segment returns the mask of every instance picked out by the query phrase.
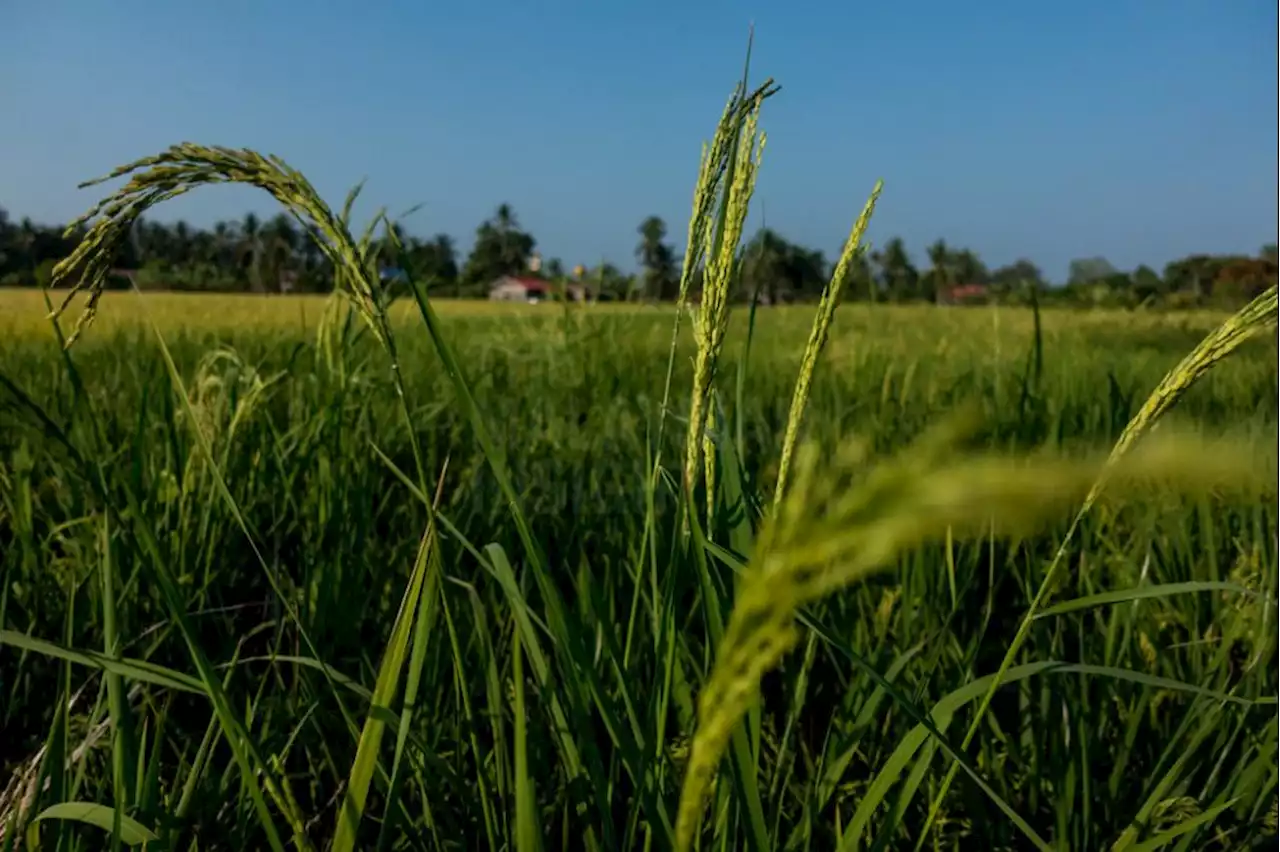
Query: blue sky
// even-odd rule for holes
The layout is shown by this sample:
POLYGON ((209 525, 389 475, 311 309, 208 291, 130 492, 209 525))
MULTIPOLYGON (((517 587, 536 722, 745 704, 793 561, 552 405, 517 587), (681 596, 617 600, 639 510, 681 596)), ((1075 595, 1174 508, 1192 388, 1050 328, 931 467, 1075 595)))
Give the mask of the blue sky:
MULTIPOLYGON (((508 201, 546 256, 591 265, 603 257, 631 269, 637 224, 649 213, 664 216, 677 244, 683 240, 700 143, 709 136, 740 70, 749 22, 756 26, 753 76, 774 76, 784 90, 766 105, 763 123, 769 137, 750 228, 764 221, 790 238, 835 254, 876 177, 887 185, 870 234, 874 243, 901 234, 919 263, 933 238, 973 248, 992 266, 1026 255, 1059 280, 1072 257, 1103 255, 1119 266, 1156 265, 1193 251, 1254 251, 1277 235, 1277 7, 1274 0, 1083 0, 1075 2, 807 2, 490 0, 483 2, 190 0, 46 0, 9 5, 0 32, 0 202, 13 216, 63 222, 96 199, 76 183, 178 141, 245 146, 279 154, 306 173, 335 207, 352 184, 367 177, 362 213, 424 205, 406 224, 416 234, 448 232, 465 251, 480 220, 508 201)), ((214 187, 169 203, 155 215, 204 225, 245 212, 275 213, 272 200, 251 190, 214 187)))

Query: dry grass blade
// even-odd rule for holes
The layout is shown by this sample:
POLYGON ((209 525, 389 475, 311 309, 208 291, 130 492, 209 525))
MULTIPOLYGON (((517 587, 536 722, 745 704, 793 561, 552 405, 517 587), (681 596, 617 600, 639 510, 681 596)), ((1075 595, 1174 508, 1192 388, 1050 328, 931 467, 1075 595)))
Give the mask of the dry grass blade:
POLYGON ((143 158, 115 169, 110 174, 81 184, 84 188, 129 175, 126 185, 101 200, 67 228, 68 236, 87 224, 89 229, 72 254, 55 266, 52 286, 71 285, 54 316, 63 314, 77 293, 87 294, 87 301, 65 345, 70 346, 94 318, 113 259, 130 234, 135 223, 150 208, 202 185, 241 183, 259 187, 275 197, 303 227, 333 265, 338 285, 348 287, 362 314, 380 340, 385 336, 378 310, 379 283, 371 267, 371 239, 354 240, 343 220, 335 215, 304 176, 277 156, 264 156, 251 150, 183 143, 154 156, 143 158))

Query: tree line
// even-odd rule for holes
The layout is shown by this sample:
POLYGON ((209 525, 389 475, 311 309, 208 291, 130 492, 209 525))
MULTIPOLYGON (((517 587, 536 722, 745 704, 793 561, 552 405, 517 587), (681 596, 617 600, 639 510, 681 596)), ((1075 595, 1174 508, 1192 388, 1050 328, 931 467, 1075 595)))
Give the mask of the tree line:
MULTIPOLYGON (((974 251, 938 240, 928 246, 918 264, 901 238, 895 237, 854 259, 843 290, 851 300, 956 303, 1023 302, 1032 298, 1093 306, 1231 306, 1242 304, 1277 282, 1277 247, 1266 244, 1256 256, 1193 254, 1167 264, 1160 272, 1144 265, 1130 271, 1118 270, 1102 257, 1073 260, 1065 282, 1050 282, 1030 259, 990 269, 974 251)), ((220 221, 208 228, 141 219, 117 258, 111 286, 169 290, 239 292, 326 292, 333 287, 332 271, 325 256, 288 213, 264 220, 250 212, 238 221, 220 221)), ((472 251, 461 262, 452 237, 442 233, 424 240, 395 225, 406 263, 436 296, 484 297, 493 281, 505 275, 579 282, 592 299, 670 301, 677 297, 682 257, 669 240, 665 222, 658 216, 646 217, 637 228, 636 273, 628 274, 608 262, 568 269, 558 257, 542 262, 534 236, 523 229, 511 205, 503 204, 477 228, 472 251)), ((817 299, 833 272, 833 262, 821 251, 792 242, 773 229, 761 228, 741 248, 735 296, 771 304, 817 299)), ((38 286, 49 282, 54 264, 74 250, 85 230, 33 223, 28 217, 16 222, 0 207, 0 286, 38 286)), ((395 278, 399 271, 389 266, 385 273, 395 278)))

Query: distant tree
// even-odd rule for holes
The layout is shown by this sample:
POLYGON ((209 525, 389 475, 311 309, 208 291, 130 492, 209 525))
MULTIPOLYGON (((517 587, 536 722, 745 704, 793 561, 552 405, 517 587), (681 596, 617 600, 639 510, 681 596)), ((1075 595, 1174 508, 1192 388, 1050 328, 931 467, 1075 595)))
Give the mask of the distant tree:
POLYGON ((843 283, 842 298, 848 300, 873 300, 876 296, 876 282, 866 248, 860 248, 851 260, 846 269, 845 279, 843 283))
POLYGON ((40 225, 26 216, 15 225, 6 212, 0 210, 0 282, 7 286, 33 286, 39 280, 46 280, 48 275, 36 275, 38 269, 50 270, 54 264, 72 251, 84 234, 84 228, 78 228, 69 236, 65 235, 62 227, 40 225))
POLYGON ((921 293, 924 298, 932 300, 937 298, 938 294, 948 291, 959 283, 952 254, 944 239, 938 239, 927 248, 926 253, 931 267, 921 277, 921 293))
POLYGON ((1116 271, 1109 275, 1094 282, 1105 287, 1108 294, 1108 302, 1118 306, 1122 305, 1131 307, 1137 304, 1138 300, 1133 287, 1133 279, 1131 274, 1123 271, 1116 271))
POLYGON ((405 252, 409 251, 412 247, 414 240, 407 232, 402 223, 397 220, 384 224, 383 234, 375 241, 379 264, 385 268, 396 267, 402 260, 401 250, 396 248, 397 244, 405 252))
POLYGON ((990 275, 985 265, 974 251, 967 249, 955 249, 948 247, 944 240, 940 239, 925 249, 931 265, 928 271, 919 276, 915 291, 908 297, 929 301, 936 301, 940 294, 947 293, 957 286, 984 285, 989 282, 990 275))
POLYGON ((1072 260, 1069 265, 1068 280, 1069 285, 1085 284, 1104 279, 1114 274, 1116 270, 1109 261, 1102 257, 1093 257, 1072 260))
POLYGON ((819 298, 829 279, 829 265, 824 253, 820 250, 810 248, 789 242, 786 267, 794 296, 800 299, 813 300, 819 298))
MULTIPOLYGON (((295 253, 302 239, 295 222, 288 214, 281 213, 264 224, 253 212, 243 218, 240 228, 240 237, 236 250, 239 265, 250 290, 264 292, 281 292, 287 278, 295 272, 297 267, 295 253)), ((176 250, 171 248, 166 254, 167 265, 170 270, 186 268, 189 264, 179 262, 176 250)), ((167 238, 170 245, 178 243, 176 231, 167 238)), ((202 289, 206 285, 196 284, 202 289)))
POLYGON ((212 236, 214 263, 227 270, 235 266, 236 251, 240 238, 238 223, 218 220, 214 227, 212 236))
POLYGON ((789 246, 784 238, 770 228, 762 228, 744 245, 741 255, 740 298, 749 299, 758 296, 763 302, 774 303, 792 296, 793 285, 787 267, 789 246))
POLYGON ((970 249, 962 249, 953 254, 953 261, 958 279, 967 284, 989 284, 989 271, 977 253, 970 249))
POLYGON ((762 227, 741 250, 741 263, 740 298, 747 299, 758 293, 763 301, 774 303, 796 299, 818 298, 827 282, 827 262, 822 252, 792 243, 772 229, 762 227))
POLYGON ((269 221, 264 230, 264 237, 267 250, 267 286, 274 292, 280 291, 285 286, 285 282, 296 278, 299 265, 299 247, 306 237, 299 232, 295 218, 288 214, 279 213, 269 221))
POLYGON ((265 249, 261 219, 251 211, 242 218, 239 228, 239 238, 236 248, 238 265, 250 290, 259 291, 265 289, 262 273, 265 249))
POLYGON ((1155 271, 1146 265, 1141 265, 1131 274, 1131 289, 1135 302, 1140 304, 1149 300, 1158 299, 1165 295, 1165 283, 1155 271))
POLYGON ((1166 264, 1162 276, 1168 293, 1181 293, 1186 298, 1194 302, 1210 294, 1214 282, 1222 265, 1222 259, 1207 255, 1198 254, 1185 257, 1166 264))
MULTIPOLYGON (((305 292, 330 292, 335 285, 332 265, 314 238, 307 234, 302 234, 299 240, 297 256, 299 271, 298 289, 305 292)), ((217 242, 222 243, 223 239, 218 237, 217 242)))
POLYGON ((999 267, 990 273, 989 283, 998 295, 1020 293, 1027 289, 1033 289, 1040 293, 1048 287, 1041 270, 1032 261, 1023 258, 1005 266, 999 267))
POLYGON ((150 264, 157 268, 169 268, 173 261, 172 237, 168 227, 162 223, 145 219, 138 222, 135 231, 135 237, 139 258, 143 265, 150 264))
POLYGON ((441 233, 426 241, 413 240, 408 252, 415 274, 426 286, 429 290, 457 293, 459 282, 459 273, 456 256, 456 251, 452 238, 446 234, 441 233))
MULTIPOLYGON (((287 281, 296 290, 319 292, 333 288, 333 267, 319 245, 286 213, 264 221, 251 212, 238 221, 220 221, 205 229, 181 220, 170 223, 138 219, 112 262, 115 267, 139 272, 130 278, 145 288, 277 291, 287 281)), ((1119 272, 1101 256, 1071 262, 1068 286, 1055 292, 1084 304, 1137 306, 1141 304, 1237 306, 1276 283, 1277 246, 1272 242, 1251 256, 1192 254, 1167 264, 1161 273, 1143 265, 1129 273, 1119 272)), ((922 273, 914 265, 901 239, 891 239, 878 252, 858 254, 848 268, 844 292, 849 299, 886 297, 895 301, 929 300, 945 287, 986 282, 997 297, 1023 301, 1029 287, 1042 292, 1048 287, 1040 270, 1026 258, 989 271, 974 251, 956 248, 940 238, 927 248, 928 266, 922 273)), ((536 240, 522 229, 510 205, 502 204, 476 231, 476 243, 462 271, 452 239, 443 233, 425 240, 399 233, 415 270, 434 290, 459 294, 477 291, 502 274, 528 274, 536 240)), ((736 296, 743 299, 757 290, 772 301, 813 298, 825 287, 830 268, 823 253, 789 241, 775 230, 761 229, 738 251, 739 271, 736 296)), ((640 225, 636 254, 643 272, 630 277, 609 264, 574 269, 573 276, 606 298, 633 298, 642 293, 666 300, 678 296, 680 257, 667 242, 667 230, 661 218, 651 216, 640 225)), ((73 251, 85 232, 83 226, 66 235, 63 226, 16 219, 0 207, 0 286, 30 286, 49 279, 53 265, 73 251)), ((554 257, 545 266, 546 277, 564 279, 565 265, 554 257)), ((690 286, 694 294, 701 289, 701 273, 695 268, 690 286)), ((130 279, 115 277, 116 287, 130 279)))
POLYGON ((14 249, 16 245, 15 237, 16 231, 9 218, 8 211, 0 206, 0 281, 4 280, 11 274, 17 271, 19 258, 15 256, 14 249))
POLYGON ((912 263, 901 237, 893 237, 886 242, 883 249, 872 253, 871 262, 878 268, 878 277, 882 290, 889 299, 896 302, 907 301, 917 298, 919 290, 919 273, 912 263))
POLYGON ((664 242, 667 233, 665 223, 659 216, 648 216, 637 229, 641 239, 635 250, 636 257, 643 271, 643 290, 649 298, 664 301, 674 300, 677 296, 679 282, 674 250, 664 242))
POLYGON ((1213 283, 1210 295, 1213 305, 1231 309, 1240 307, 1260 295, 1268 288, 1277 285, 1277 269, 1274 263, 1264 258, 1244 257, 1225 258, 1213 283))
POLYGON ((190 226, 186 221, 180 220, 174 224, 171 233, 171 252, 169 260, 173 266, 183 267, 189 266, 195 259, 195 248, 193 236, 190 226))
POLYGON ((527 272, 529 259, 536 245, 535 239, 529 234, 521 230, 517 219, 510 205, 504 203, 498 207, 493 217, 481 224, 477 230, 475 243, 463 269, 461 277, 463 287, 473 290, 477 290, 486 286, 494 279, 504 275, 519 275, 527 272))
POLYGON ((522 231, 512 207, 504 202, 498 207, 492 220, 492 229, 496 237, 496 244, 498 251, 498 258, 505 268, 513 272, 520 272, 527 268, 530 257, 534 254, 536 243, 532 236, 522 231))
POLYGON ((614 301, 630 301, 637 293, 634 279, 624 274, 613 264, 604 262, 583 274, 583 282, 594 294, 595 298, 614 301))

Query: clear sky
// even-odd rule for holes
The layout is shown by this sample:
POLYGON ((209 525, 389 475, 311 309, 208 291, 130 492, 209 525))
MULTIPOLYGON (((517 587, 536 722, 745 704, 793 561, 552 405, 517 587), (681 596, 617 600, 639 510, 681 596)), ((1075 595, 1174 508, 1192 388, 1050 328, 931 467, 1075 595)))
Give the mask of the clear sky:
MULTIPOLYGON (((306 173, 335 207, 352 184, 367 176, 362 213, 424 205, 405 225, 416 234, 448 232, 465 252, 475 228, 501 202, 509 202, 545 256, 590 265, 604 258, 632 269, 637 224, 650 213, 665 217, 677 244, 683 241, 700 144, 709 135, 741 68, 749 22, 756 26, 753 77, 772 76, 783 86, 762 117, 769 139, 750 227, 764 222, 792 239, 836 253, 876 177, 887 184, 870 236, 875 243, 899 233, 920 264, 927 243, 938 237, 976 250, 992 266, 1027 255, 1060 281, 1072 257, 1103 255, 1119 267, 1162 263, 1193 251, 1254 252, 1277 234, 1277 6, 1274 0, 1001 0, 888 2, 675 0, 492 0, 448 3, 330 0, 42 0, 9 3, 0 20, 0 201, 13 216, 64 222, 96 198, 76 183, 178 141, 245 146, 280 155, 306 173)), ((275 213, 272 200, 251 190, 213 188, 170 202, 155 215, 205 225, 246 212, 275 213)))

